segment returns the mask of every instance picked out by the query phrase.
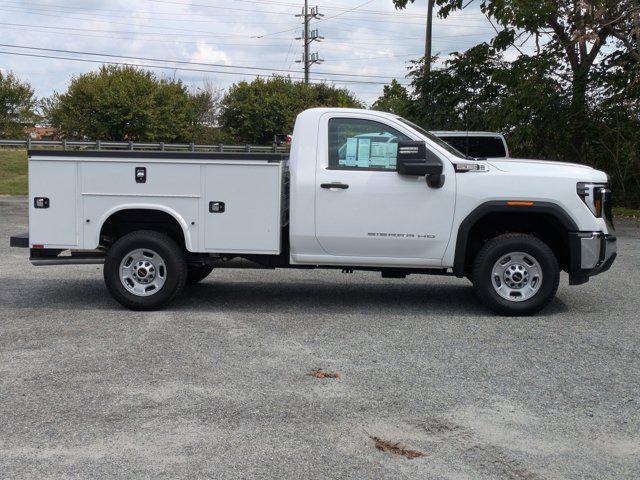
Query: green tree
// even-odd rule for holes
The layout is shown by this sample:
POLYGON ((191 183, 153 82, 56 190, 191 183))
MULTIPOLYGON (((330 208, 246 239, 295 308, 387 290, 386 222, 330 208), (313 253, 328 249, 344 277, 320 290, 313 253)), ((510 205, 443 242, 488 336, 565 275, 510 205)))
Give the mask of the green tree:
POLYGON ((193 141, 209 109, 210 95, 206 92, 191 94, 182 82, 156 78, 152 72, 131 67, 103 66, 100 70, 73 78, 67 92, 55 94, 44 102, 44 112, 49 123, 65 138, 86 138, 117 141, 127 140, 135 141, 182 142, 193 141))
MULTIPOLYGON (((493 41, 495 48, 504 49, 513 44, 515 39, 524 35, 533 36, 544 41, 542 48, 545 52, 557 54, 568 67, 570 72, 569 80, 571 87, 571 112, 570 133, 575 156, 583 161, 586 157, 586 145, 589 113, 588 96, 592 70, 604 47, 612 37, 628 43, 630 50, 636 37, 628 34, 633 25, 640 8, 635 0, 541 0, 536 2, 523 0, 481 0, 480 5, 482 12, 495 19, 502 29, 493 41)), ((435 0, 440 7, 439 15, 446 17, 453 11, 468 7, 474 1, 466 2, 459 0, 435 0)), ((393 0, 397 7, 416 0, 393 0)))
POLYGON ((275 134, 286 134, 292 131, 296 116, 305 109, 316 107, 350 107, 361 108, 362 104, 347 90, 338 88, 325 83, 308 85, 285 77, 273 77, 268 79, 258 78, 249 83, 244 81, 232 86, 222 100, 220 122, 237 140, 249 143, 268 143, 272 141, 275 134))
POLYGON ((506 62, 499 51, 487 44, 480 44, 463 53, 454 53, 441 69, 433 71, 427 76, 423 75, 423 66, 417 63, 410 75, 414 78, 415 93, 410 94, 399 85, 389 85, 374 106, 406 117, 431 130, 494 130, 508 135, 515 155, 561 159, 568 146, 565 130, 568 119, 570 100, 567 96, 562 81, 553 75, 557 62, 553 56, 521 57, 513 62, 506 62), (424 91, 430 92, 426 97, 420 94, 424 91))
POLYGON ((383 89, 383 93, 372 106, 372 110, 378 110, 393 113, 405 117, 412 116, 410 112, 412 103, 412 99, 407 89, 396 80, 394 78, 390 85, 385 85, 383 89))
POLYGON ((0 137, 7 138, 23 138, 25 135, 25 127, 31 126, 35 123, 37 116, 35 112, 36 101, 34 96, 34 92, 30 85, 21 81, 12 73, 3 73, 0 69, 0 137))

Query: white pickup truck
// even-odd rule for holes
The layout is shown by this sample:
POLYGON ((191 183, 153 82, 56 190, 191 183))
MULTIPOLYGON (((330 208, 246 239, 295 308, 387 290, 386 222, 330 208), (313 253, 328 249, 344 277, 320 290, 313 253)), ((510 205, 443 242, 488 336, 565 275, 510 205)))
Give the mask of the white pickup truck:
POLYGON ((30 261, 35 265, 103 263, 106 286, 116 300, 130 309, 159 309, 176 297, 187 284, 202 280, 216 268, 235 266, 239 261, 257 268, 337 268, 349 273, 355 270, 379 271, 386 278, 403 278, 410 274, 453 275, 471 280, 480 299, 498 314, 523 315, 536 313, 555 296, 562 270, 567 271, 571 285, 583 284, 591 276, 609 269, 616 257, 616 240, 612 225, 609 182, 607 174, 582 165, 534 160, 469 158, 425 130, 397 116, 381 112, 345 109, 310 109, 298 115, 289 157, 279 154, 184 153, 108 151, 29 151, 29 233, 11 238, 11 245, 30 248, 30 261))

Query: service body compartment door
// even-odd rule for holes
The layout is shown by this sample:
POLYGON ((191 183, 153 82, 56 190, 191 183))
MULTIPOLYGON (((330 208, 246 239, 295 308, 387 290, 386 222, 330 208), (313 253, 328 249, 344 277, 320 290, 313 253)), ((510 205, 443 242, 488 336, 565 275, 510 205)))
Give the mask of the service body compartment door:
POLYGON ((31 245, 43 245, 47 248, 65 248, 78 247, 77 189, 77 163, 72 161, 54 161, 29 159, 29 236, 31 245))
POLYGON ((281 208, 281 165, 277 163, 264 163, 213 164, 204 166, 204 202, 203 209, 205 217, 205 250, 209 252, 228 253, 280 254, 281 208))

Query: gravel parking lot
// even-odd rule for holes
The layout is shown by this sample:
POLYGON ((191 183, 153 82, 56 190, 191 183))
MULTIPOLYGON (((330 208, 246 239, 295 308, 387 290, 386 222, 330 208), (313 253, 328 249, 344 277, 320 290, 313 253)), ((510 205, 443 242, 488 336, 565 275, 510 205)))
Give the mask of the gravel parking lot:
POLYGON ((9 235, 27 230, 27 200, 0 196, 0 478, 156 478, 399 479, 628 479, 640 477, 640 223, 621 223, 618 260, 611 271, 580 287, 569 287, 564 276, 556 301, 542 315, 532 318, 502 318, 489 315, 476 301, 469 283, 459 279, 413 276, 405 280, 384 280, 372 272, 346 275, 333 271, 220 271, 191 289, 165 312, 137 313, 124 310, 107 295, 98 266, 33 268, 27 261, 27 251, 8 248, 9 235), (372 436, 426 454, 414 459, 376 449, 372 436), (315 369, 338 373, 340 378, 319 379, 307 374, 315 369))

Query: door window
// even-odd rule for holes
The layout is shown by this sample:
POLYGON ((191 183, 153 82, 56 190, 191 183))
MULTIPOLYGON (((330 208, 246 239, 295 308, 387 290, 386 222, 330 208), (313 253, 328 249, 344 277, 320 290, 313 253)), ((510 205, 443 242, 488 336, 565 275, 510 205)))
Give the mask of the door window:
POLYGON ((395 171, 397 166, 398 142, 411 140, 408 136, 382 123, 369 120, 342 118, 329 119, 329 169, 395 171))

